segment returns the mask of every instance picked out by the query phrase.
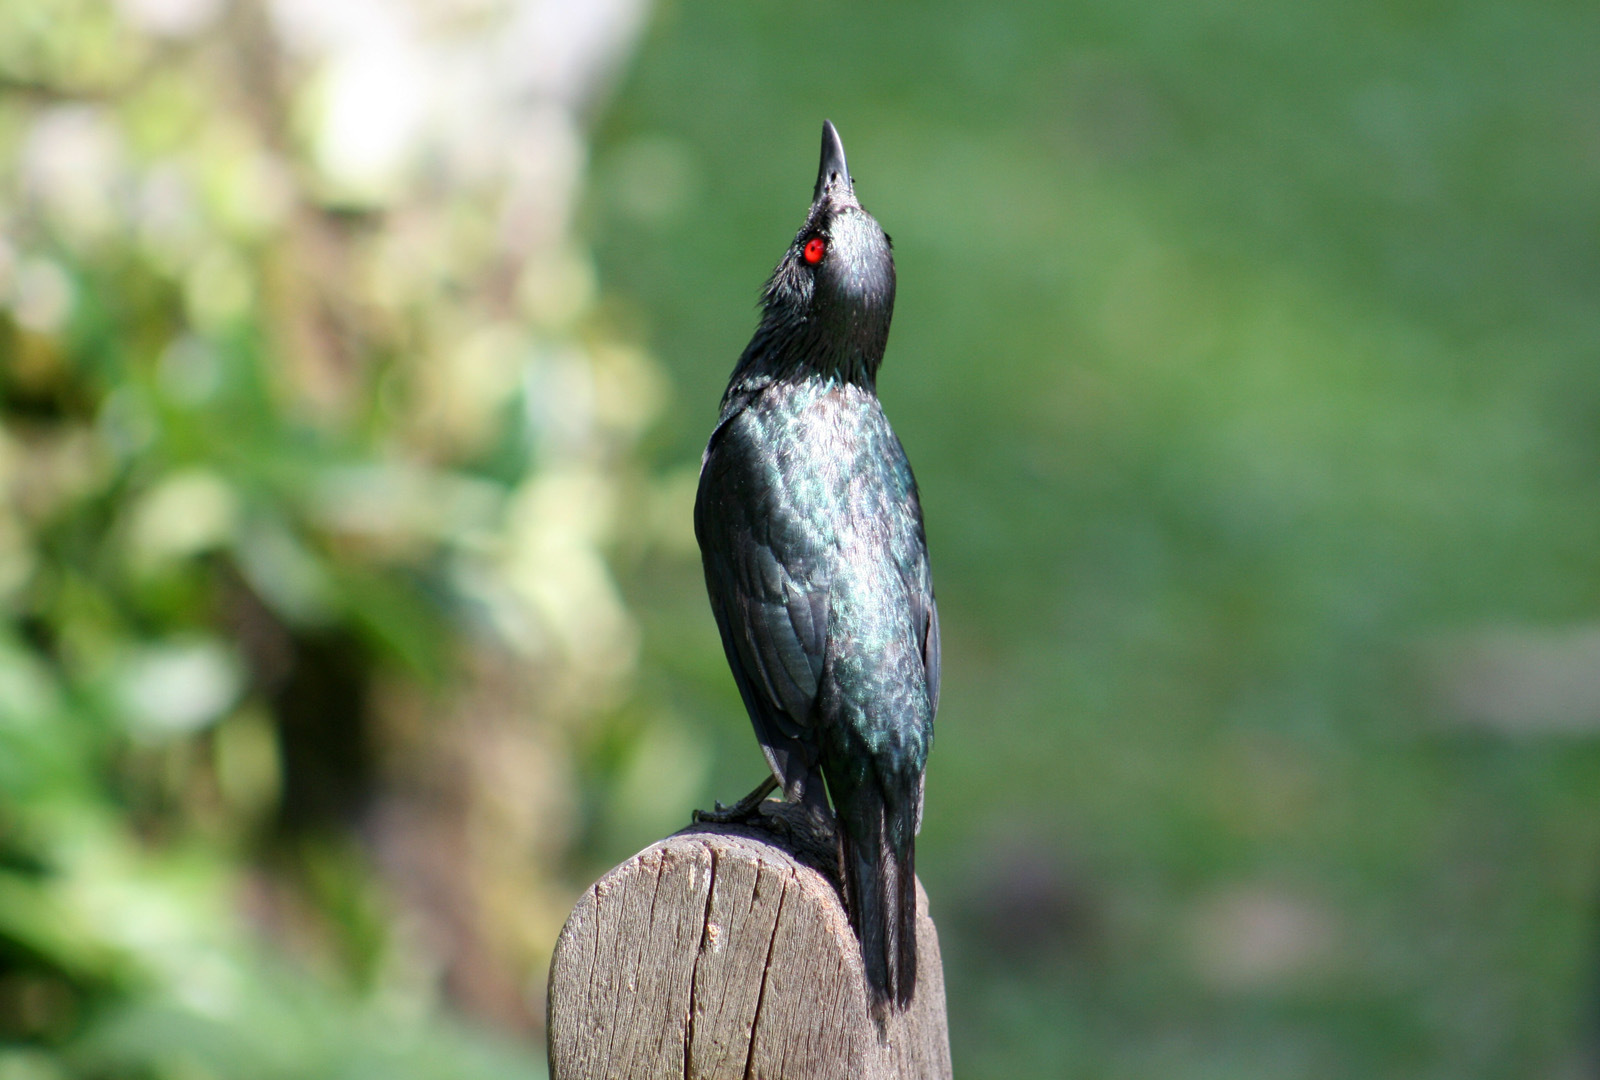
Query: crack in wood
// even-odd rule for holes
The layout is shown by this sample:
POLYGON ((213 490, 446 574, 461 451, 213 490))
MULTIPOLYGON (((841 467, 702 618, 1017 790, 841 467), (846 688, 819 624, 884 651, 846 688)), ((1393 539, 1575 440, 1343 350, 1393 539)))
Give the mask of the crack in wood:
POLYGON ((744 1079, 749 1080, 752 1076, 756 1050, 758 1043, 758 1034, 762 1027, 762 1012, 770 977, 773 957, 779 937, 784 907, 788 896, 790 884, 793 877, 792 873, 784 879, 777 903, 777 910, 763 968, 761 983, 751 1027, 744 1079))
POLYGON ((689 999, 684 1041, 684 1075, 687 1080, 695 1073, 693 1057, 695 1044, 694 1040, 700 963, 712 933, 712 911, 716 893, 716 883, 719 853, 708 846, 709 864, 706 901, 703 914, 702 935, 689 976, 689 999))

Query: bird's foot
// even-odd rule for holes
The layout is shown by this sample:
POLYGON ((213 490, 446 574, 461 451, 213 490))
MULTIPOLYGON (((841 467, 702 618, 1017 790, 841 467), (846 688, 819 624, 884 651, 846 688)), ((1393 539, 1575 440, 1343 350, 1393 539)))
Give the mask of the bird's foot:
POLYGON ((692 816, 693 823, 730 824, 742 824, 747 823, 759 815, 759 807, 778 786, 776 778, 769 775, 756 789, 733 805, 726 807, 719 801, 715 802, 715 809, 711 811, 695 810, 692 816))

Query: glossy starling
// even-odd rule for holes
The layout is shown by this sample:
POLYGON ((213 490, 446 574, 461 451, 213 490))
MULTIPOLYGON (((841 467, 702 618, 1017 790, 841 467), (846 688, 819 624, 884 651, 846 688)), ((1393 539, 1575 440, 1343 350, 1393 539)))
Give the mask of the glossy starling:
POLYGON ((908 460, 875 395, 875 381, 890 329, 896 278, 889 237, 857 200, 837 130, 824 123, 820 167, 810 212, 764 288, 760 324, 733 372, 703 459, 694 517, 710 598, 732 672, 774 775, 733 811, 747 813, 778 784, 788 800, 834 816, 847 906, 859 941, 875 1008, 909 1005, 916 979, 914 838, 920 827, 924 774, 939 692, 939 631, 918 492, 908 460))

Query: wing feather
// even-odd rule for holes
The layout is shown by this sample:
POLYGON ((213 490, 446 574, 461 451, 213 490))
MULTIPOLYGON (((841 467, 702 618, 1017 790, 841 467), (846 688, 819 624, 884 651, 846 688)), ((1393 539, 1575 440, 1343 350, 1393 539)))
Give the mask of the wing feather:
POLYGON ((827 582, 809 579, 805 572, 823 564, 817 553, 805 550, 794 530, 784 530, 783 545, 774 545, 773 521, 782 519, 772 504, 777 494, 756 484, 748 469, 749 455, 717 453, 733 425, 724 422, 715 432, 705 455, 695 511, 696 532, 703 554, 707 585, 727 656, 758 737, 778 779, 791 794, 809 785, 820 798, 821 784, 807 785, 817 766, 818 752, 813 732, 815 703, 826 633, 827 582))

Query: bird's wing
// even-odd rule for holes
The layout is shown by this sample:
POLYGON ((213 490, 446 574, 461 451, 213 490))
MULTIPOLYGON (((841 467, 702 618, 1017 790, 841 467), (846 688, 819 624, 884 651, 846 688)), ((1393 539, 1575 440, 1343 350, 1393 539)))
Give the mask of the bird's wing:
MULTIPOLYGON (((930 720, 937 712, 940 694, 941 674, 941 645, 939 619, 927 552, 919 494, 908 462, 906 468, 910 500, 914 510, 914 541, 906 563, 902 563, 913 626, 919 638, 924 680, 928 700, 930 720)), ((914 832, 920 832, 922 820, 923 792, 920 781, 915 798, 915 817, 914 832)))
POLYGON ((752 465, 760 448, 726 445, 737 437, 728 423, 719 425, 705 456, 695 511, 696 534, 700 543, 709 594, 729 662, 757 734, 786 791, 803 784, 815 767, 817 753, 811 730, 827 630, 827 588, 824 553, 782 507, 774 505, 782 494, 761 482, 752 465))
POLYGON ((913 602, 922 632, 922 656, 931 713, 937 713, 940 691, 941 663, 941 647, 937 603, 930 589, 925 593, 914 594, 916 598, 913 602))
POLYGON ((905 495, 910 505, 913 527, 905 545, 900 549, 898 558, 909 601, 912 624, 920 643, 926 688, 930 707, 930 716, 936 713, 940 694, 941 650, 938 613, 928 556, 919 491, 903 448, 896 436, 894 441, 905 486, 905 495))

